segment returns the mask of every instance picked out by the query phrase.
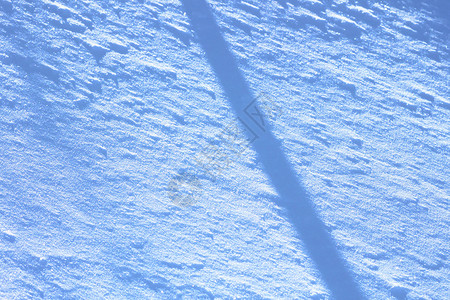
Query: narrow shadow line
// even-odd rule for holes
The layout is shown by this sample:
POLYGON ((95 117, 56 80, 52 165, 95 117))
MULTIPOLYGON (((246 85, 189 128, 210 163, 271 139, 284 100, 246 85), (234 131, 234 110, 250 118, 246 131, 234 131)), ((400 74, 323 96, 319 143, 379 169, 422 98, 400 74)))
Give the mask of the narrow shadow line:
MULTIPOLYGON (((211 10, 205 0, 182 0, 184 9, 188 16, 199 41, 205 52, 208 60, 221 84, 237 117, 247 125, 252 124, 251 132, 258 132, 263 135, 252 143, 258 157, 281 199, 278 204, 287 210, 289 217, 299 236, 303 241, 308 253, 314 262, 322 277, 335 299, 361 299, 365 298, 349 272, 344 261, 339 254, 335 243, 315 211, 305 189, 300 183, 295 173, 281 149, 281 144, 273 135, 267 125, 264 134, 254 123, 245 111, 248 103, 254 98, 243 76, 240 71, 234 58, 221 34, 211 10)), ((249 138, 254 138, 248 131, 249 138)))

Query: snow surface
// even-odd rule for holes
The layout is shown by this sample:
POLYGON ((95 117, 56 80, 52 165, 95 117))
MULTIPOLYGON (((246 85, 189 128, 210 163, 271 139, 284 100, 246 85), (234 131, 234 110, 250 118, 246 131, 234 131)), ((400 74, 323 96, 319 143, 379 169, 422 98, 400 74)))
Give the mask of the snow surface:
POLYGON ((450 1, 376 0, 233 0, 97 1, 89 0, 0 0, 0 299, 8 299, 382 299, 450 299, 449 218, 450 1))

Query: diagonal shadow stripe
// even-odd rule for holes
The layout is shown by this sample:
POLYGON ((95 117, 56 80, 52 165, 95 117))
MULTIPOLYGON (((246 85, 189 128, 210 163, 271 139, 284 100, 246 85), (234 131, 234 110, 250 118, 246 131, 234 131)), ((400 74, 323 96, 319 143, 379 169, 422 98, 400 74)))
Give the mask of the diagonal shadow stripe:
MULTIPOLYGON (((314 262, 322 277, 335 299, 365 299, 346 266, 345 262, 338 253, 335 243, 315 211, 305 189, 299 181, 281 149, 281 144, 272 134, 270 128, 266 129, 263 137, 255 140, 252 144, 264 169, 274 186, 281 199, 278 204, 287 210, 289 217, 299 236, 303 241, 308 253, 314 262)), ((247 83, 240 71, 234 58, 221 34, 211 10, 205 0, 182 0, 183 7, 188 16, 199 41, 205 52, 208 60, 221 84, 237 117, 247 124, 253 124, 252 132, 262 132, 256 127, 245 111, 247 104, 254 98, 247 83)))

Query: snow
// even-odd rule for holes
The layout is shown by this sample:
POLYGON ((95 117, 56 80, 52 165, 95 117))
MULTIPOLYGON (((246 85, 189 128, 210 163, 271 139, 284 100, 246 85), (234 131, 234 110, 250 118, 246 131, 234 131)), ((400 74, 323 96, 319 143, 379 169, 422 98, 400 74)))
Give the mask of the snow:
POLYGON ((324 0, 226 1, 218 0, 50 1, 0 1, 0 299, 68 298, 147 299, 446 299, 450 293, 449 250, 449 59, 450 5, 447 0, 421 1, 324 0))

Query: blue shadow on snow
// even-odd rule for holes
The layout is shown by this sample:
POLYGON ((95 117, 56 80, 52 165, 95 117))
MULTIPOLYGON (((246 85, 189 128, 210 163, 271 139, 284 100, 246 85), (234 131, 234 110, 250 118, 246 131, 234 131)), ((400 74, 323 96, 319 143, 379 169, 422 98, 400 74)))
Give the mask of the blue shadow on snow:
MULTIPOLYGON (((315 211, 311 202, 305 190, 281 149, 281 144, 272 134, 270 128, 266 128, 263 137, 255 140, 252 144, 264 169, 280 197, 279 206, 285 208, 294 227, 325 282, 335 299, 365 299, 346 266, 346 262, 342 259, 332 238, 315 211)), ((205 0, 182 0, 184 9, 213 69, 223 88, 237 117, 246 124, 253 124, 252 132, 262 132, 254 124, 249 115, 245 113, 247 105, 254 97, 222 35, 210 8, 205 0)))

